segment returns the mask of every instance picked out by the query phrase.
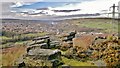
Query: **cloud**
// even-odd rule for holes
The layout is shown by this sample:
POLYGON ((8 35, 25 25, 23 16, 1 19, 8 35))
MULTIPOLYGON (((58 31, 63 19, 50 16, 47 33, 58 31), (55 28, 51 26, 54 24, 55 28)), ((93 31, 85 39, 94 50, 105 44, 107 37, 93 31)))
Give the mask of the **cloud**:
POLYGON ((82 9, 82 11, 80 12, 87 13, 97 13, 101 11, 102 10, 108 10, 110 6, 111 6, 115 3, 117 6, 119 1, 120 0, 96 0, 92 1, 87 1, 80 3, 79 3, 75 5, 71 4, 62 6, 61 7, 51 8, 54 9, 82 9))
POLYGON ((0 0, 0 2, 39 2, 44 0, 0 0))
MULTIPOLYGON (((120 0, 90 0, 92 1, 88 0, 81 2, 81 0, 61 0, 61 2, 64 1, 62 2, 67 1, 72 2, 76 1, 77 3, 78 1, 82 3, 72 4, 70 3, 62 6, 56 7, 52 8, 54 7, 49 7, 49 9, 51 9, 47 11, 43 11, 49 15, 59 15, 57 16, 63 15, 61 16, 68 15, 83 14, 87 14, 85 13, 90 14, 99 13, 103 10, 108 10, 110 6, 111 6, 115 3, 117 5, 118 5, 118 1, 120 0), (68 12, 54 12, 50 10, 73 10, 71 9, 81 9, 80 11, 72 12, 66 13, 68 12)), ((28 17, 29 18, 33 16, 33 15, 26 14, 26 15, 20 13, 23 12, 27 12, 31 14, 37 14, 36 16, 34 15, 34 19, 37 15, 38 16, 42 17, 38 14, 36 13, 40 13, 41 12, 40 10, 32 9, 25 9, 19 8, 15 9, 12 7, 19 7, 25 5, 31 5, 31 3, 39 2, 44 1, 42 2, 47 1, 45 2, 51 1, 51 2, 56 0, 25 0, 27 1, 22 0, 18 1, 20 0, 9 0, 11 1, 15 1, 11 3, 11 4, 7 2, 6 2, 7 4, 3 5, 2 7, 4 11, 3 13, 2 11, 3 16, 6 17, 22 18, 26 17, 26 18, 28 17), (7 8, 5 7, 6 5, 7 7, 7 8)))
POLYGON ((24 5, 24 3, 22 2, 18 2, 16 3, 10 7, 19 7, 24 5))
POLYGON ((39 1, 46 2, 75 2, 88 1, 93 1, 91 0, 1 0, 0 2, 41 2, 39 1))
POLYGON ((84 2, 78 5, 79 7, 80 5, 80 8, 84 10, 86 12, 94 12, 92 13, 96 12, 100 12, 102 10, 108 10, 110 6, 111 7, 114 3, 117 5, 118 5, 119 0, 96 0, 94 1, 88 2, 84 2))

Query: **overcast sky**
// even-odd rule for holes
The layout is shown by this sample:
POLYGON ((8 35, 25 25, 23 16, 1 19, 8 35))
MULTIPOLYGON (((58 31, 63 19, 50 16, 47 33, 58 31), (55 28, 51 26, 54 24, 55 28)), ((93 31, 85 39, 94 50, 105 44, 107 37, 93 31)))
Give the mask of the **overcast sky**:
POLYGON ((88 1, 93 1, 91 0, 1 0, 1 2, 42 2, 40 1, 45 2, 75 2, 88 1))
MULTIPOLYGON (((53 8, 53 5, 51 8, 51 5, 52 4, 47 4, 50 5, 51 9, 78 9, 78 8, 82 10, 78 12, 76 12, 66 13, 67 14, 69 15, 70 14, 77 14, 82 13, 80 14, 84 13, 82 14, 87 13, 95 13, 99 12, 98 13, 102 10, 108 10, 110 6, 111 6, 115 3, 117 6, 118 4, 118 3, 120 0, 8 0, 10 1, 6 0, 2 0, 2 2, 0 2, 1 5, 2 3, 2 10, 1 8, 2 12, 1 10, 0 13, 2 13, 2 17, 0 15, 0 18, 26 18, 26 19, 29 18, 27 19, 32 18, 43 18, 48 16, 33 16, 27 15, 25 16, 24 14, 24 16, 19 13, 20 11, 21 13, 23 10, 28 12, 32 10, 29 9, 35 10, 37 10, 33 8, 36 7, 38 7, 42 5, 42 4, 38 2, 64 2, 71 3, 71 4, 65 5, 60 6, 56 7, 53 8), (77 4, 72 4, 74 2, 77 2, 77 4), (21 7, 19 8, 18 8, 17 7, 21 7), (16 10, 16 8, 18 9, 16 10), (19 12, 17 11, 19 10, 19 12)), ((66 14, 65 13, 60 14, 61 13, 52 13, 57 15, 63 15, 61 14, 65 15, 66 14)), ((48 7, 47 5, 46 7, 48 7)), ((51 13, 53 12, 49 12, 51 13)))

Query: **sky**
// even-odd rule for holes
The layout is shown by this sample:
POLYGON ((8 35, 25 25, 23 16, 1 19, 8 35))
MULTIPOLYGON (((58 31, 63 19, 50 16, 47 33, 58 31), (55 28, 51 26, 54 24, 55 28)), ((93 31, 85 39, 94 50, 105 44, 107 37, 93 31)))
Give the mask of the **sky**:
POLYGON ((0 1, 1 2, 75 2, 88 1, 93 1, 91 0, 4 0, 0 1))
MULTIPOLYGON (((116 4, 117 7, 118 5, 118 3, 120 0, 11 0, 7 1, 9 0, 5 0, 1 2, 0 3, 1 5, 2 3, 2 10, 1 8, 2 12, 1 10, 0 13, 2 13, 2 16, 0 18, 24 18, 28 19, 32 18, 30 19, 39 18, 37 19, 42 18, 46 18, 60 16, 76 15, 83 14, 93 14, 100 13, 100 14, 104 13, 108 13, 111 11, 108 11, 110 6, 113 6, 111 5, 116 4), (65 12, 55 12, 52 10, 75 10, 77 9, 81 9, 77 11, 65 12), (44 9, 42 8, 47 8, 47 10, 37 10, 40 9, 44 9)), ((116 10, 117 12, 117 9, 116 10)))

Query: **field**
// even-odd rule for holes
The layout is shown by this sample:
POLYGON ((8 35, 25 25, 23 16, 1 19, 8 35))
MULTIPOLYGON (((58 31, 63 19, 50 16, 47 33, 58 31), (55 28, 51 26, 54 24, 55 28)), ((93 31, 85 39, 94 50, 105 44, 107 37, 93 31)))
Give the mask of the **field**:
MULTIPOLYGON (((0 54, 0 57, 2 57, 1 61, 2 61, 0 64, 0 65, 5 66, 13 66, 17 59, 24 54, 25 54, 26 44, 27 43, 33 38, 35 37, 42 36, 48 33, 34 33, 36 34, 30 33, 32 34, 24 34, 20 37, 19 38, 22 39, 25 37, 26 38, 27 36, 28 39, 26 41, 22 40, 24 41, 20 40, 17 40, 18 38, 14 38, 14 39, 12 37, 0 36, 2 39, 2 41, 6 40, 10 41, 8 40, 12 41, 10 40, 16 40, 15 42, 7 42, 4 44, 0 45, 0 48, 5 48, 3 49, 2 50, 2 54, 0 54)), ((19 36, 14 36, 17 37, 19 36)))
MULTIPOLYGON (((118 32, 118 28, 119 24, 118 26, 118 20, 111 21, 113 20, 110 19, 76 19, 72 20, 67 20, 67 22, 68 22, 75 25, 80 27, 83 28, 93 29, 97 29, 99 33, 100 32, 107 32, 105 33, 114 32, 118 32)), ((89 31, 89 30, 88 29, 88 31, 89 31)), ((93 32, 94 32, 94 31, 93 30, 93 32)))
POLYGON ((84 62, 73 59, 69 59, 65 57, 62 57, 62 61, 66 64, 64 65, 76 66, 96 66, 87 62, 84 62))
POLYGON ((118 26, 117 24, 108 23, 96 22, 97 23, 93 22, 88 22, 90 23, 81 23, 80 26, 85 27, 91 28, 95 28, 104 30, 104 32, 108 32, 111 31, 109 32, 113 31, 117 32, 118 26))
POLYGON ((23 34, 19 36, 18 34, 18 36, 8 37, 4 36, 0 36, 1 39, 2 37, 2 43, 5 43, 1 45, 0 44, 0 48, 10 47, 11 45, 18 44, 26 44, 27 42, 28 41, 32 39, 33 38, 45 35, 48 33, 31 33, 29 34, 23 34))
POLYGON ((15 61, 21 56, 25 54, 25 49, 26 47, 21 45, 17 45, 17 46, 9 48, 3 49, 2 52, 2 56, 1 55, 0 57, 2 57, 2 62, 2 66, 10 66, 14 65, 15 61))
MULTIPOLYGON (((0 57, 2 57, 2 60, 0 60, 1 61, 0 64, 4 66, 10 66, 14 65, 14 64, 19 57, 20 59, 20 56, 24 55, 26 48, 27 43, 31 42, 32 39, 38 37, 44 36, 47 35, 52 36, 52 40, 56 41, 56 39, 59 40, 61 39, 55 37, 58 35, 58 36, 64 33, 70 33, 68 32, 76 30, 78 34, 85 32, 89 34, 91 32, 95 33, 94 32, 98 33, 100 32, 105 34, 109 34, 113 33, 117 34, 119 29, 118 28, 118 22, 116 19, 113 23, 111 19, 71 19, 69 20, 64 20, 60 21, 56 24, 50 24, 52 23, 44 24, 43 23, 41 24, 40 22, 34 23, 34 20, 31 24, 29 20, 29 24, 25 22, 26 23, 21 23, 22 21, 18 23, 17 22, 17 21, 10 23, 6 20, 4 20, 3 27, 3 35, 1 36, 0 37, 2 40, 2 44, 0 46, 1 51, 2 49, 2 54, 1 52, 0 57), (13 27, 15 28, 12 28, 13 27)), ((62 56, 62 62, 66 64, 64 65, 77 66, 95 66, 95 65, 85 61, 86 62, 75 60, 77 59, 69 59, 65 57, 62 56)), ((30 62, 31 60, 29 61, 25 61, 31 64, 35 65, 38 63, 33 64, 34 62, 35 61, 30 62)), ((50 64, 48 63, 48 65, 52 65, 50 64)), ((12 21, 11 19, 10 21, 12 21)), ((39 67, 39 64, 38 65, 39 67)))

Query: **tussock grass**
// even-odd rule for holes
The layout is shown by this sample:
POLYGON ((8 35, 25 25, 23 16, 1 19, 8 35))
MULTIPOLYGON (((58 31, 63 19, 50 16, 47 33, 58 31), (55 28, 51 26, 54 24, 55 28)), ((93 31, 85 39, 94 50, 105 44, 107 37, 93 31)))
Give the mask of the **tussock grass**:
POLYGON ((66 64, 64 65, 76 66, 95 66, 87 62, 84 62, 78 61, 74 59, 69 59, 65 57, 62 57, 62 61, 66 64))
POLYGON ((3 51, 1 58, 2 56, 2 66, 13 66, 15 61, 19 58, 19 56, 23 55, 25 52, 25 48, 27 47, 20 45, 17 46, 9 48, 7 48, 4 50, 3 51), (7 52, 4 52, 5 51, 7 52))

